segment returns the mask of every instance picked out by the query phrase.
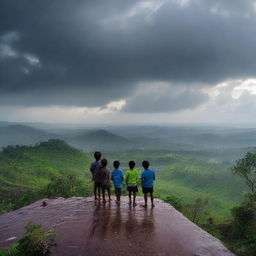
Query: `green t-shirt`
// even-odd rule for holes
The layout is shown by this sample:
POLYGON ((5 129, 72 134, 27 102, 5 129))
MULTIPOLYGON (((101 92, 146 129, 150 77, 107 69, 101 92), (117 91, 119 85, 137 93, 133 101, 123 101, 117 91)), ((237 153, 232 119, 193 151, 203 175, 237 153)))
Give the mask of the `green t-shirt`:
POLYGON ((132 170, 128 170, 125 174, 125 182, 128 186, 128 184, 134 185, 138 184, 139 180, 139 171, 136 169, 132 170))

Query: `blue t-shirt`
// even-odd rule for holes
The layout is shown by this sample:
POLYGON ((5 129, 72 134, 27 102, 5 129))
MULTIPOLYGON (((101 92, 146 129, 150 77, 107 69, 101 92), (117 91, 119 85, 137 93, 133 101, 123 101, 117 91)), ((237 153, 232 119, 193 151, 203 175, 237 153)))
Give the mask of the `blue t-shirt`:
POLYGON ((124 179, 123 173, 122 171, 118 169, 114 169, 113 171, 112 169, 111 178, 111 179, 114 183, 114 187, 117 188, 122 188, 122 183, 124 179))
POLYGON ((153 170, 147 169, 143 171, 141 175, 142 187, 149 188, 153 187, 153 182, 155 179, 155 174, 153 170))

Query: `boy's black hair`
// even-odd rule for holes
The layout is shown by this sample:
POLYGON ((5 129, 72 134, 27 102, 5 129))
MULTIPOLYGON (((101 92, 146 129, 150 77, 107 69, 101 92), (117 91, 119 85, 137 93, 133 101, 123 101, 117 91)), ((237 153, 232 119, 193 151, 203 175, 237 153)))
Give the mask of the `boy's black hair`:
POLYGON ((116 160, 113 162, 114 169, 115 167, 116 169, 120 166, 120 162, 116 160))
POLYGON ((101 152, 95 152, 94 155, 95 160, 98 161, 101 159, 101 152))
POLYGON ((106 167, 108 162, 107 159, 106 160, 105 158, 101 160, 101 165, 102 167, 106 167))
POLYGON ((133 169, 134 168, 136 164, 135 161, 129 161, 129 163, 128 164, 130 169, 133 169))
POLYGON ((142 165, 145 169, 149 169, 148 168, 150 164, 148 160, 144 160, 142 163, 142 165))

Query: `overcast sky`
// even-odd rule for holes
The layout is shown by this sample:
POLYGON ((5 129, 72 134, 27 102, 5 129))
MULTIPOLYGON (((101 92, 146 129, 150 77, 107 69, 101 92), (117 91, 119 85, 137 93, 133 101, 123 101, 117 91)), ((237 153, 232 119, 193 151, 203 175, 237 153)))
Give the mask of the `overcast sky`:
POLYGON ((255 123, 256 99, 256 0, 150 0, 146 1, 94 0, 0 0, 0 120, 15 121, 31 121, 77 123, 231 123, 255 123))

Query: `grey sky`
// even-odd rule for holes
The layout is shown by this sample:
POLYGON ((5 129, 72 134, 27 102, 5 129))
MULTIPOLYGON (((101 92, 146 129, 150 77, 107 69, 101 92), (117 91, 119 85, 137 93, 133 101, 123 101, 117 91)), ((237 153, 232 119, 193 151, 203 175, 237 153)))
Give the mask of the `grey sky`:
MULTIPOLYGON (((0 106, 0 119, 27 119, 33 121, 33 112, 40 114, 51 109, 63 109, 55 114, 63 115, 67 109, 81 111, 80 117, 85 122, 91 118, 81 117, 93 113, 98 115, 98 121, 106 119, 114 121, 125 119, 126 114, 135 118, 138 113, 148 118, 150 114, 166 121, 166 115, 170 112, 170 122, 178 120, 189 111, 198 117, 203 110, 205 114, 197 120, 207 121, 207 115, 216 113, 218 108, 226 110, 221 119, 229 120, 234 109, 239 107, 240 121, 244 121, 245 98, 255 104, 255 91, 244 87, 238 98, 233 98, 233 91, 250 79, 253 88, 256 76, 256 0, 155 0, 141 1, 97 0, 93 1, 81 0, 36 0, 30 1, 0 0, 0 106), (218 89, 222 83, 228 83, 229 101, 222 106, 217 99, 223 97, 223 89, 218 89), (25 110, 19 113, 14 109, 25 110), (7 116, 6 111, 10 111, 10 117, 7 116), (216 90, 221 93, 215 95, 216 90)), ((48 121, 47 114, 41 114, 41 120, 48 121)))

